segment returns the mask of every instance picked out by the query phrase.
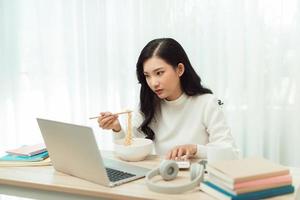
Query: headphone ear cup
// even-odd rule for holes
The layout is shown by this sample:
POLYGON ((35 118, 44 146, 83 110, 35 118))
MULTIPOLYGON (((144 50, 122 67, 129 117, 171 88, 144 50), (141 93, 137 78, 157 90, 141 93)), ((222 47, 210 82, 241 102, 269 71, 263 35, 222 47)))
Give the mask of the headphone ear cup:
POLYGON ((177 174, 178 174, 179 168, 176 162, 171 160, 164 160, 161 164, 159 170, 160 174, 164 180, 174 180, 172 179, 176 178, 177 174))
POLYGON ((202 173, 203 168, 200 164, 196 163, 193 163, 190 168, 191 172, 190 173, 190 180, 192 181, 196 179, 199 175, 201 173, 202 173))

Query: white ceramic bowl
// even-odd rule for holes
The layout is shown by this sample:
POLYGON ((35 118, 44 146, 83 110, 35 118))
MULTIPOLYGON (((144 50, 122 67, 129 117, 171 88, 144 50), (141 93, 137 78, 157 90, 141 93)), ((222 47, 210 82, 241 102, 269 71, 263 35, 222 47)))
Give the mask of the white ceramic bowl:
POLYGON ((114 142, 114 146, 115 154, 121 159, 127 161, 140 161, 145 159, 147 155, 149 155, 152 151, 153 147, 153 143, 152 140, 148 139, 140 138, 133 138, 132 140, 132 144, 130 145, 124 145, 124 139, 117 140, 114 142))

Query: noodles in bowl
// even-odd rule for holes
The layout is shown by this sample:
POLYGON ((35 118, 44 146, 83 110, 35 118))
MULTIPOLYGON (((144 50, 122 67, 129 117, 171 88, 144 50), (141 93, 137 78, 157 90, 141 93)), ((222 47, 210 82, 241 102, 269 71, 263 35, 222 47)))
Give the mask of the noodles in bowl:
POLYGON ((131 144, 129 145, 125 145, 124 143, 124 139, 120 139, 115 141, 114 143, 114 147, 115 153, 119 158, 125 161, 139 161, 143 160, 151 153, 153 148, 153 144, 152 140, 148 139, 140 138, 132 138, 131 140, 131 144))
POLYGON ((115 141, 114 144, 115 154, 121 159, 127 161, 140 161, 145 159, 147 155, 151 153, 153 148, 153 144, 152 140, 148 139, 140 138, 133 138, 132 133, 133 135, 132 122, 132 117, 131 112, 128 112, 127 119, 127 132, 124 139, 120 139, 115 141))

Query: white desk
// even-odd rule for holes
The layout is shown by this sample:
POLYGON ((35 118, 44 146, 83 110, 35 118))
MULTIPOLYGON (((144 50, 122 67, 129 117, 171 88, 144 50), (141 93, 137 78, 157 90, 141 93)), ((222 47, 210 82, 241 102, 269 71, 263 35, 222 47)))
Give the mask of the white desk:
MULTIPOLYGON (((45 167, 0 167, 0 194, 17 196, 36 199, 49 200, 57 199, 70 200, 79 200, 112 199, 175 199, 203 199, 208 200, 215 199, 200 191, 198 188, 183 194, 173 195, 161 194, 149 191, 146 186, 143 178, 123 185, 112 188, 109 188, 58 172, 54 170, 52 166, 45 167)), ((132 163, 133 164, 150 168, 157 166, 160 160, 155 156, 149 156, 145 161, 132 163)), ((172 184, 181 184, 188 181, 189 172, 181 172, 175 181, 172 181, 172 184)), ((296 168, 291 168, 295 186, 298 186, 300 182, 300 169, 296 168)), ((288 195, 280 196, 270 199, 294 199, 292 194, 288 195)), ((113 155, 109 152, 105 152, 106 157, 113 157, 113 155)), ((157 177, 157 182, 161 181, 159 177, 157 177)))

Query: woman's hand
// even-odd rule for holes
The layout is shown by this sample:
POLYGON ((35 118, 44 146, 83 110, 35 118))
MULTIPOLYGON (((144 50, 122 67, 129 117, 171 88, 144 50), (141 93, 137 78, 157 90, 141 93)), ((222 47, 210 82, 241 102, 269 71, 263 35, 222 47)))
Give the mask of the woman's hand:
POLYGON ((181 160, 184 155, 185 157, 185 159, 189 159, 190 157, 195 155, 197 151, 197 145, 195 144, 185 144, 187 145, 183 145, 177 146, 170 150, 166 155, 166 159, 179 160, 177 159, 181 160))
POLYGON ((99 117, 98 120, 99 127, 103 128, 101 129, 106 129, 110 130, 111 129, 116 132, 119 132, 121 129, 120 123, 118 119, 118 115, 113 115, 112 113, 108 112, 101 112, 99 117))

